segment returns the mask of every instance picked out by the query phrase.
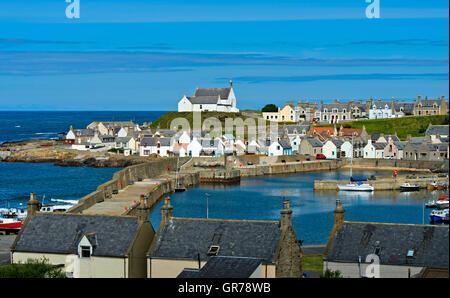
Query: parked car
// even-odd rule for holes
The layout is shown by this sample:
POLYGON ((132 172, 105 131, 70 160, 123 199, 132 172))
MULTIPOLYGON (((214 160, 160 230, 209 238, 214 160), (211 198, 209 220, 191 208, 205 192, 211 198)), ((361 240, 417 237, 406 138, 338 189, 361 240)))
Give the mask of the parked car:
POLYGON ((323 154, 317 154, 316 157, 316 159, 326 159, 325 155, 323 154))

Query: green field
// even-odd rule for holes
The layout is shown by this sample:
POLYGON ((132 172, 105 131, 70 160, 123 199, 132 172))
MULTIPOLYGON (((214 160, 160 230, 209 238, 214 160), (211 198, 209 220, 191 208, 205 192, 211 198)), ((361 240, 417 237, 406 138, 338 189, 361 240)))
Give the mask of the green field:
POLYGON ((319 254, 313 254, 311 255, 304 255, 303 260, 303 270, 306 271, 322 271, 323 269, 323 255, 319 254))
MULTIPOLYGON (((343 123, 342 126, 346 128, 360 128, 365 127, 368 134, 379 133, 392 134, 397 133, 397 135, 401 140, 405 140, 407 135, 409 134, 413 137, 417 137, 424 136, 427 128, 430 123, 433 125, 449 125, 449 115, 439 115, 437 116, 417 116, 389 119, 385 119, 363 120, 343 123)), ((317 125, 323 127, 333 127, 335 124, 327 124, 325 125, 317 125)), ((341 124, 337 124, 336 125, 338 129, 341 124)))

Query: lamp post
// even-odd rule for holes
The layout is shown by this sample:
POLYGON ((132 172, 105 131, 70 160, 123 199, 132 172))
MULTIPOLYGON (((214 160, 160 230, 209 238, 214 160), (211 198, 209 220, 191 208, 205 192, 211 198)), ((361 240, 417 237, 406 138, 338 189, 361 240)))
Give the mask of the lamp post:
POLYGON ((205 193, 206 199, 206 216, 207 220, 209 218, 208 209, 208 199, 211 195, 207 193, 205 193))

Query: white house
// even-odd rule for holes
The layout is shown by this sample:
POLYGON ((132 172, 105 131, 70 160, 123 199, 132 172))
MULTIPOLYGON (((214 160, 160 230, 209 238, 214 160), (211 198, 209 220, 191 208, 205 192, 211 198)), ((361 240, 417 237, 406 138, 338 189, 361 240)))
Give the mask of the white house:
POLYGON ((350 141, 345 141, 341 146, 341 157, 352 158, 353 158, 353 147, 350 141))
POLYGON ((202 150, 205 154, 217 157, 223 156, 225 148, 224 143, 218 138, 214 139, 203 139, 201 142, 202 150))
POLYGON ((389 102, 384 102, 378 101, 380 102, 373 102, 372 105, 369 110, 369 119, 375 119, 392 118, 392 107, 391 107, 389 102))
POLYGON ((114 148, 121 148, 127 150, 127 149, 132 151, 130 152, 133 154, 137 152, 137 144, 135 139, 133 138, 135 137, 117 137, 116 140, 116 147, 114 148))
POLYGON ((245 142, 239 139, 234 142, 234 149, 237 155, 243 155, 245 154, 247 150, 247 145, 246 147, 245 142))
POLYGON ((327 159, 335 159, 340 157, 340 155, 341 147, 343 143, 341 140, 337 140, 335 139, 333 140, 328 140, 322 147, 322 154, 324 154, 327 159))
POLYGON ((118 132, 117 135, 117 137, 123 138, 128 136, 128 132, 127 128, 123 127, 121 127, 118 132))
POLYGON ((259 143, 255 140, 251 140, 248 145, 247 148, 247 153, 252 154, 260 154, 260 149, 261 147, 259 143))
POLYGON ((202 146, 195 136, 187 147, 187 155, 191 157, 199 157, 202 150, 202 146))
POLYGON ((152 154, 156 154, 162 157, 166 157, 169 156, 169 151, 173 151, 171 142, 171 138, 160 138, 148 137, 150 138, 145 137, 141 141, 139 150, 140 156, 148 156, 152 154))
POLYGON ((295 154, 297 154, 299 151, 300 144, 302 139, 301 138, 299 135, 295 135, 295 136, 289 138, 291 143, 292 151, 295 154))
POLYGON ((375 158, 380 159, 384 158, 384 149, 386 146, 386 144, 382 143, 372 143, 372 142, 369 138, 368 143, 364 148, 363 150, 364 154, 364 158, 375 158))
POLYGON ((236 106, 236 98, 232 86, 232 82, 230 79, 230 88, 197 88, 193 96, 187 96, 185 94, 178 104, 178 112, 210 111, 229 112, 239 112, 236 106))

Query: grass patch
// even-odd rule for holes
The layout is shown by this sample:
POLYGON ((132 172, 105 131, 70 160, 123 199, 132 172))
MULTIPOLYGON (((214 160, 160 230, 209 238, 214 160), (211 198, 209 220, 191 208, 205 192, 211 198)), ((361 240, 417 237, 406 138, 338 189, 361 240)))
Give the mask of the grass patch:
MULTIPOLYGON (((397 135, 401 140, 405 140, 407 135, 409 134, 413 137, 419 137, 424 136, 429 124, 436 125, 449 125, 449 115, 437 115, 435 116, 417 116, 388 119, 377 119, 348 122, 341 124, 345 128, 362 128, 364 125, 368 134, 379 133, 392 134, 397 133, 397 135)), ((321 127, 332 127, 336 124, 327 124, 325 125, 317 125, 321 127)), ((335 126, 340 127, 339 123, 335 126)))
POLYGON ((310 255, 304 255, 303 258, 303 270, 306 271, 323 271, 323 255, 321 254, 314 254, 310 255))
MULTIPOLYGON (((158 128, 163 129, 174 129, 169 125, 177 118, 181 118, 186 119, 189 123, 192 130, 193 126, 193 122, 194 114, 191 112, 168 112, 162 116, 150 125, 150 128, 154 129, 158 128)), ((201 112, 201 124, 203 125, 204 121, 209 118, 214 118, 218 119, 221 123, 223 130, 225 127, 225 119, 229 118, 234 120, 236 118, 241 118, 244 122, 249 118, 254 119, 254 122, 257 126, 258 122, 256 117, 252 117, 244 114, 240 112, 236 113, 214 112, 201 112)), ((213 123, 208 121, 207 123, 213 123)))

